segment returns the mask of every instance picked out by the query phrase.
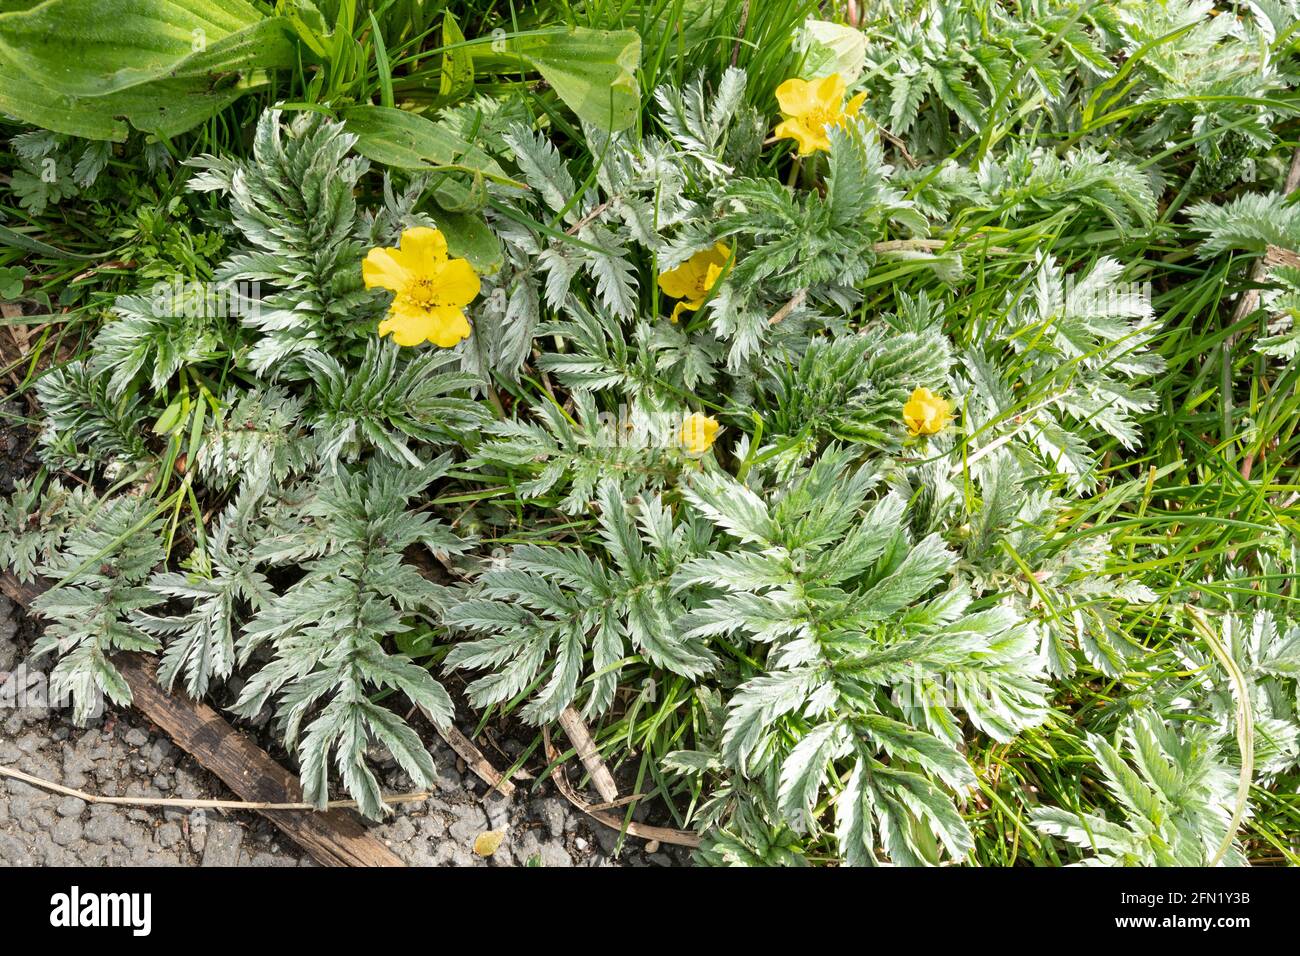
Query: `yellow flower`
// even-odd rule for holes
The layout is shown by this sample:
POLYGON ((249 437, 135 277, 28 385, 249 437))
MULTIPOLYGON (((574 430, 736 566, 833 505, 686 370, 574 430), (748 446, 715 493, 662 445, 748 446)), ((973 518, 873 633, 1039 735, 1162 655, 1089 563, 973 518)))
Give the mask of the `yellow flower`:
POLYGON ((902 414, 911 436, 937 434, 953 419, 950 402, 932 393, 929 389, 922 387, 914 390, 908 401, 904 404, 902 414))
POLYGON ((714 442, 720 426, 716 419, 699 413, 692 413, 684 418, 678 436, 680 445, 693 457, 702 456, 710 449, 714 442))
POLYGON ((387 318, 380 323, 378 332, 382 336, 390 333, 400 346, 414 346, 428 340, 441 347, 451 347, 470 335, 471 330, 463 310, 480 292, 480 280, 466 259, 448 258, 446 239, 440 230, 423 227, 404 230, 398 248, 385 247, 371 249, 363 263, 363 277, 366 288, 382 287, 395 293, 387 318))
POLYGON ((866 97, 865 91, 856 95, 845 105, 843 100, 846 89, 845 81, 837 72, 819 79, 808 81, 796 78, 785 81, 775 91, 783 120, 774 130, 775 138, 792 138, 798 142, 798 156, 806 156, 818 151, 828 151, 830 147, 828 132, 829 128, 843 126, 847 120, 858 113, 866 97))
POLYGON ((670 321, 677 323, 681 312, 698 310, 724 273, 732 251, 726 244, 720 242, 710 249, 694 253, 687 261, 659 276, 659 286, 667 296, 681 300, 675 305, 670 321))

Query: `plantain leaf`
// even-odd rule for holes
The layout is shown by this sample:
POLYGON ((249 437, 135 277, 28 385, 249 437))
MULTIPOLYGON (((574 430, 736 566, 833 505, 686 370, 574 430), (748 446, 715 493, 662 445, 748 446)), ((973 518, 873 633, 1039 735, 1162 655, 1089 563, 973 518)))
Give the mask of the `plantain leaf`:
POLYGON ((245 0, 101 0, 93 5, 76 0, 52 0, 29 8, 0 13, 0 54, 10 67, 53 92, 71 96, 102 96, 165 78, 212 76, 246 69, 293 65, 296 49, 281 19, 268 19, 245 0))
POLYGON ((489 227, 481 214, 474 212, 455 212, 436 207, 429 211, 446 237, 449 250, 453 256, 467 259, 479 275, 489 275, 498 271, 503 263, 503 253, 500 242, 489 227))
POLYGON ((437 168, 468 173, 506 185, 524 188, 523 184, 509 178, 495 161, 475 145, 466 142, 446 127, 419 115, 398 109, 371 105, 344 108, 340 114, 348 131, 357 136, 356 150, 373 161, 398 168, 413 169, 437 168))
POLYGON ((443 45, 446 50, 443 56, 439 89, 442 100, 449 103, 461 99, 472 90, 474 82, 474 71, 472 55, 467 47, 463 46, 466 39, 452 13, 448 11, 444 16, 443 27, 443 45))
MULTIPOLYGON (((163 137, 173 136, 192 128, 267 81, 260 70, 295 63, 296 46, 283 19, 258 19, 231 33, 219 25, 209 28, 203 12, 212 0, 167 4, 159 0, 130 4, 117 22, 90 22, 72 11, 58 30, 57 50, 31 31, 49 15, 70 6, 62 0, 52 0, 29 10, 0 13, 0 111, 52 131, 94 140, 124 141, 131 127, 163 137), (192 24, 186 45, 179 45, 176 34, 184 21, 192 24)), ((213 5, 224 10, 231 0, 213 5)))
MULTIPOLYGON (((640 108, 640 89, 636 75, 641 53, 641 38, 634 30, 602 31, 583 28, 553 31, 540 31, 512 38, 508 42, 508 53, 525 61, 540 73, 560 98, 583 121, 608 131, 622 130, 634 125, 640 108)), ((492 56, 475 48, 475 58, 492 56)))

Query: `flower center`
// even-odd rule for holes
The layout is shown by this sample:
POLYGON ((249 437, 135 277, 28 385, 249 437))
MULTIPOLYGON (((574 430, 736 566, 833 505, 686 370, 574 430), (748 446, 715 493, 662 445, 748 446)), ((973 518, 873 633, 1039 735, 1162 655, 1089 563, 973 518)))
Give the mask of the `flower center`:
POLYGON ((435 305, 436 292, 432 280, 427 277, 418 277, 409 282, 403 291, 402 296, 412 305, 424 309, 429 309, 435 305))
POLYGON ((828 107, 819 106, 814 108, 805 115, 805 123, 815 131, 820 131, 829 126, 835 125, 839 120, 839 111, 828 107))

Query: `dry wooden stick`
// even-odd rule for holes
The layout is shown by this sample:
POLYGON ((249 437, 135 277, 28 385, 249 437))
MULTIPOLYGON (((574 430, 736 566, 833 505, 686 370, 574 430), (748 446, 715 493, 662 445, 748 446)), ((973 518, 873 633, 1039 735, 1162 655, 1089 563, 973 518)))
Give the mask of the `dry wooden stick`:
POLYGON ((445 729, 434 725, 439 734, 466 763, 473 772, 490 787, 489 793, 496 791, 507 797, 511 796, 515 790, 514 784, 502 774, 498 772, 476 745, 452 724, 445 729))
POLYGON ((597 791, 606 803, 612 803, 619 799, 618 789, 596 746, 595 742, 578 712, 570 705, 559 715, 559 723, 574 746, 578 756, 586 769, 597 791))
POLYGON ((936 251, 951 247, 956 250, 973 247, 980 250, 996 254, 1012 254, 1016 251, 1006 247, 991 245, 985 245, 975 240, 955 241, 936 238, 914 238, 878 242, 873 244, 873 251, 877 253, 892 253, 914 251, 936 251))
MULTIPOLYGON (((217 712, 203 703, 168 694, 157 682, 154 663, 140 654, 129 654, 114 659, 132 691, 133 705, 246 801, 277 803, 303 802, 298 777, 270 758, 254 741, 231 726, 217 712)), ((262 812, 266 818, 324 865, 400 867, 406 865, 388 847, 367 831, 356 814, 345 809, 262 812)))
MULTIPOLYGON (((1264 255, 1253 264, 1249 276, 1250 284, 1260 284, 1266 278, 1269 268, 1276 265, 1295 266, 1300 259, 1294 251, 1268 245, 1264 255)), ((1230 327, 1237 325, 1258 307, 1260 296, 1258 289, 1247 289, 1242 292, 1231 318, 1230 327)), ((1300 188, 1300 145, 1294 151, 1283 188, 1283 198, 1300 188)), ((1248 481, 1256 455, 1252 451, 1247 453, 1241 468, 1243 479, 1248 481)), ((1226 364, 1229 355, 1239 337, 1234 331, 1225 341, 1222 359, 1226 364)))
POLYGON ((747 29, 750 11, 750 0, 743 0, 742 9, 737 32, 730 60, 730 66, 734 68, 737 63, 739 50, 747 29))
POLYGON ((694 832, 650 825, 634 821, 624 822, 621 818, 585 801, 572 787, 559 760, 559 755, 552 745, 549 730, 543 727, 543 739, 547 760, 552 764, 551 777, 557 788, 574 807, 598 822, 610 828, 647 841, 655 841, 693 848, 700 846, 700 836, 694 832))
MULTIPOLYGON (((286 803, 274 803, 211 799, 125 797, 93 794, 31 775, 13 768, 0 766, 0 777, 8 777, 55 794, 74 797, 87 803, 135 807, 163 807, 167 808, 269 811, 280 810, 316 810, 315 805, 306 802, 286 803)), ((384 795, 380 798, 387 804, 399 804, 424 801, 433 796, 431 791, 384 795)), ((326 808, 355 808, 358 804, 352 800, 337 800, 327 802, 326 808)))
POLYGON ((774 315, 769 318, 768 324, 773 326, 778 324, 786 318, 796 309, 802 305, 806 298, 807 293, 807 289, 799 289, 774 315))
MULTIPOLYGON (((1230 326, 1239 323, 1257 307, 1260 298, 1259 291, 1255 289, 1248 289, 1243 291, 1231 318, 1230 326)), ((1295 148, 1285 181, 1282 194, 1284 198, 1300 188, 1300 147, 1295 148)), ((1275 263, 1270 261, 1267 254, 1254 262, 1248 279, 1253 284, 1258 284, 1263 281, 1270 265, 1275 263)), ((1228 341, 1229 347, 1235 340, 1235 336, 1228 341)))

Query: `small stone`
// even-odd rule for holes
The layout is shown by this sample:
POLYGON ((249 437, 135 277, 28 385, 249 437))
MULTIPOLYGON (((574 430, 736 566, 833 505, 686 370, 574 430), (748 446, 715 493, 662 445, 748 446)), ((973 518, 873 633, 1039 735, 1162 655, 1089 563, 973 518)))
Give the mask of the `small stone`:
POLYGON ((440 814, 434 813, 423 818, 421 822, 417 825, 427 839, 436 840, 443 838, 447 831, 447 824, 440 814))
POLYGON ((159 846, 165 849, 168 849, 180 843, 183 835, 179 825, 175 823, 166 823, 157 830, 156 839, 159 846))
POLYGON ((410 841, 416 836, 416 828, 409 818, 404 817, 399 819, 389 828, 389 832, 386 839, 393 843, 405 843, 410 841))
POLYGON ((510 798, 499 797, 486 801, 485 808, 492 829, 502 829, 507 827, 509 823, 509 813, 511 806, 510 798))
POLYGON ((133 728, 125 734, 123 740, 129 746, 139 748, 145 746, 148 742, 148 735, 142 730, 138 728, 133 728))
POLYGON ((523 866, 540 865, 542 845, 536 830, 529 829, 511 841, 511 849, 517 863, 523 866))
POLYGON ((457 845, 463 847, 469 847, 480 833, 488 827, 488 821, 485 814, 476 805, 458 808, 458 817, 449 828, 450 835, 457 845))
POLYGON ((565 815, 564 808, 558 799, 552 798, 546 798, 534 802, 533 810, 546 826, 552 838, 558 839, 565 833, 565 815))
POLYGON ((77 819, 65 817, 57 821, 49 830, 50 839, 59 846, 66 846, 78 840, 82 834, 82 827, 77 819))
POLYGON ((205 867, 226 867, 235 866, 239 860, 239 853, 244 834, 242 828, 225 820, 209 823, 206 844, 201 865, 205 867))
POLYGON ((189 844, 192 852, 201 856, 205 850, 208 827, 206 811, 196 810, 189 815, 188 825, 189 835, 189 844))
POLYGON ((93 843, 104 845, 116 842, 122 842, 128 829, 125 818, 122 814, 103 806, 92 807, 89 820, 84 827, 84 838, 93 843))
POLYGON ((203 791, 196 777, 190 772, 182 768, 178 768, 175 773, 175 780, 174 784, 177 794, 181 797, 188 800, 196 799, 202 797, 203 791))
POLYGON ((617 850, 620 838, 620 832, 611 828, 601 826, 596 828, 596 836, 603 852, 608 855, 613 856, 617 850))
POLYGON ((68 796, 60 800, 56 806, 56 810, 59 815, 65 817, 79 817, 86 806, 85 802, 76 797, 68 796))
POLYGON ((444 763, 437 765, 435 783, 439 791, 450 793, 459 791, 461 787, 461 778, 453 768, 444 763))
POLYGON ((244 865, 249 865, 255 867, 275 867, 294 866, 295 862, 293 859, 265 852, 260 852, 252 856, 244 865))
POLYGON ((540 862, 543 867, 573 867, 573 861, 567 852, 560 845, 553 843, 545 843, 540 850, 540 862))

